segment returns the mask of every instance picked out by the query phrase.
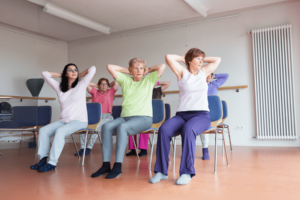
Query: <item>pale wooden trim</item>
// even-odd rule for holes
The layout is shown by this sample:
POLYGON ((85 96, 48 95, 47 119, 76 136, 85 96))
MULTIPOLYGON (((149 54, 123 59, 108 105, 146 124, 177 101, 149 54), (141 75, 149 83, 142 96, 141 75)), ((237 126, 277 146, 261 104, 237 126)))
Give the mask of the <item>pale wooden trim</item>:
MULTIPOLYGON (((231 86, 223 87, 219 87, 218 90, 234 89, 248 88, 248 85, 243 85, 239 86, 231 86)), ((172 91, 164 91, 163 94, 174 94, 179 93, 179 90, 176 90, 172 91)), ((116 95, 114 96, 115 98, 118 97, 122 97, 121 93, 120 95, 116 95)), ((88 100, 92 99, 92 97, 86 97, 87 101, 88 100)))
POLYGON ((0 99, 14 99, 12 98, 19 99, 29 99, 44 100, 56 100, 56 98, 48 97, 34 97, 18 96, 2 95, 0 95, 0 99))

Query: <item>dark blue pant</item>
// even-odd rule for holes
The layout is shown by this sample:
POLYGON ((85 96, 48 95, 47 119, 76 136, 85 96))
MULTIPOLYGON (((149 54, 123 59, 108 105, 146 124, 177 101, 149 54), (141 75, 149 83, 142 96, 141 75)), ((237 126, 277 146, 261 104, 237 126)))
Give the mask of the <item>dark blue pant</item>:
POLYGON ((182 140, 182 154, 179 175, 186 174, 191 174, 191 176, 195 176, 194 162, 195 158, 196 136, 207 130, 210 126, 211 123, 210 120, 209 112, 205 111, 193 112, 189 111, 187 112, 177 112, 175 116, 163 123, 159 130, 158 134, 157 149, 157 158, 154 171, 155 173, 159 172, 167 175, 168 173, 169 156, 170 146, 170 142, 173 137, 181 134, 182 140))

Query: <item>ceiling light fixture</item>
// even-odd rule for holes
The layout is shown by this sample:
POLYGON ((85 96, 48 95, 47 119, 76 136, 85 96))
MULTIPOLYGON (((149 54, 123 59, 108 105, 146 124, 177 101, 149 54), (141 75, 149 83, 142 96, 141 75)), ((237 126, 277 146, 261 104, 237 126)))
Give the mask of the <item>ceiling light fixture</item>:
POLYGON ((72 12, 60 7, 59 6, 52 3, 47 3, 45 7, 44 8, 44 12, 48 13, 53 15, 64 19, 81 25, 92 29, 106 34, 110 34, 110 27, 103 25, 97 22, 90 19, 84 17, 72 12))
POLYGON ((210 3, 206 0, 183 0, 187 3, 195 10, 199 13, 204 17, 208 16, 207 15, 207 11, 212 7, 210 3))
POLYGON ((27 1, 40 5, 44 7, 43 11, 45 12, 64 19, 72 22, 89 28, 106 34, 110 34, 110 30, 111 28, 105 25, 101 24, 97 22, 82 16, 70 11, 63 8, 55 4, 51 3, 50 3, 46 0, 27 0, 27 1))

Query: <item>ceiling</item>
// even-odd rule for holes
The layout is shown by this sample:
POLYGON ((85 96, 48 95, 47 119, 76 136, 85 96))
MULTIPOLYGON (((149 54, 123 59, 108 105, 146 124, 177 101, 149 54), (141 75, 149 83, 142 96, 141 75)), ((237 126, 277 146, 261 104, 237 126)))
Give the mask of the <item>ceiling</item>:
MULTIPOLYGON (((204 18, 192 8, 183 0, 152 0, 150 1, 142 0, 57 0, 48 1, 54 3, 68 10, 93 20, 111 27, 111 33, 123 31, 167 23, 196 18, 204 18)), ((104 34, 43 12, 43 7, 24 0, 0 0, 0 22, 14 26, 37 33, 66 41, 71 41, 84 38, 103 35, 104 34)), ((212 7, 208 12, 208 16, 215 14, 262 6, 270 4, 290 2, 296 0, 208 0, 212 7)))

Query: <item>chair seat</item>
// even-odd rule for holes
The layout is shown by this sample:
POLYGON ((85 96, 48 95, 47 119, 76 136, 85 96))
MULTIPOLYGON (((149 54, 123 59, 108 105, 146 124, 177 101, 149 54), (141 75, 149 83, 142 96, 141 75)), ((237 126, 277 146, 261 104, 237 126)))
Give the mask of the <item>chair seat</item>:
POLYGON ((156 131, 160 128, 155 128, 151 127, 149 128, 139 134, 143 134, 155 131, 156 131))
POLYGON ((212 134, 213 133, 214 135, 217 128, 215 127, 210 127, 205 131, 202 133, 207 134, 212 134))
POLYGON ((85 129, 81 129, 75 132, 74 134, 75 134, 78 133, 76 134, 88 131, 98 131, 94 129, 84 128, 85 129))

